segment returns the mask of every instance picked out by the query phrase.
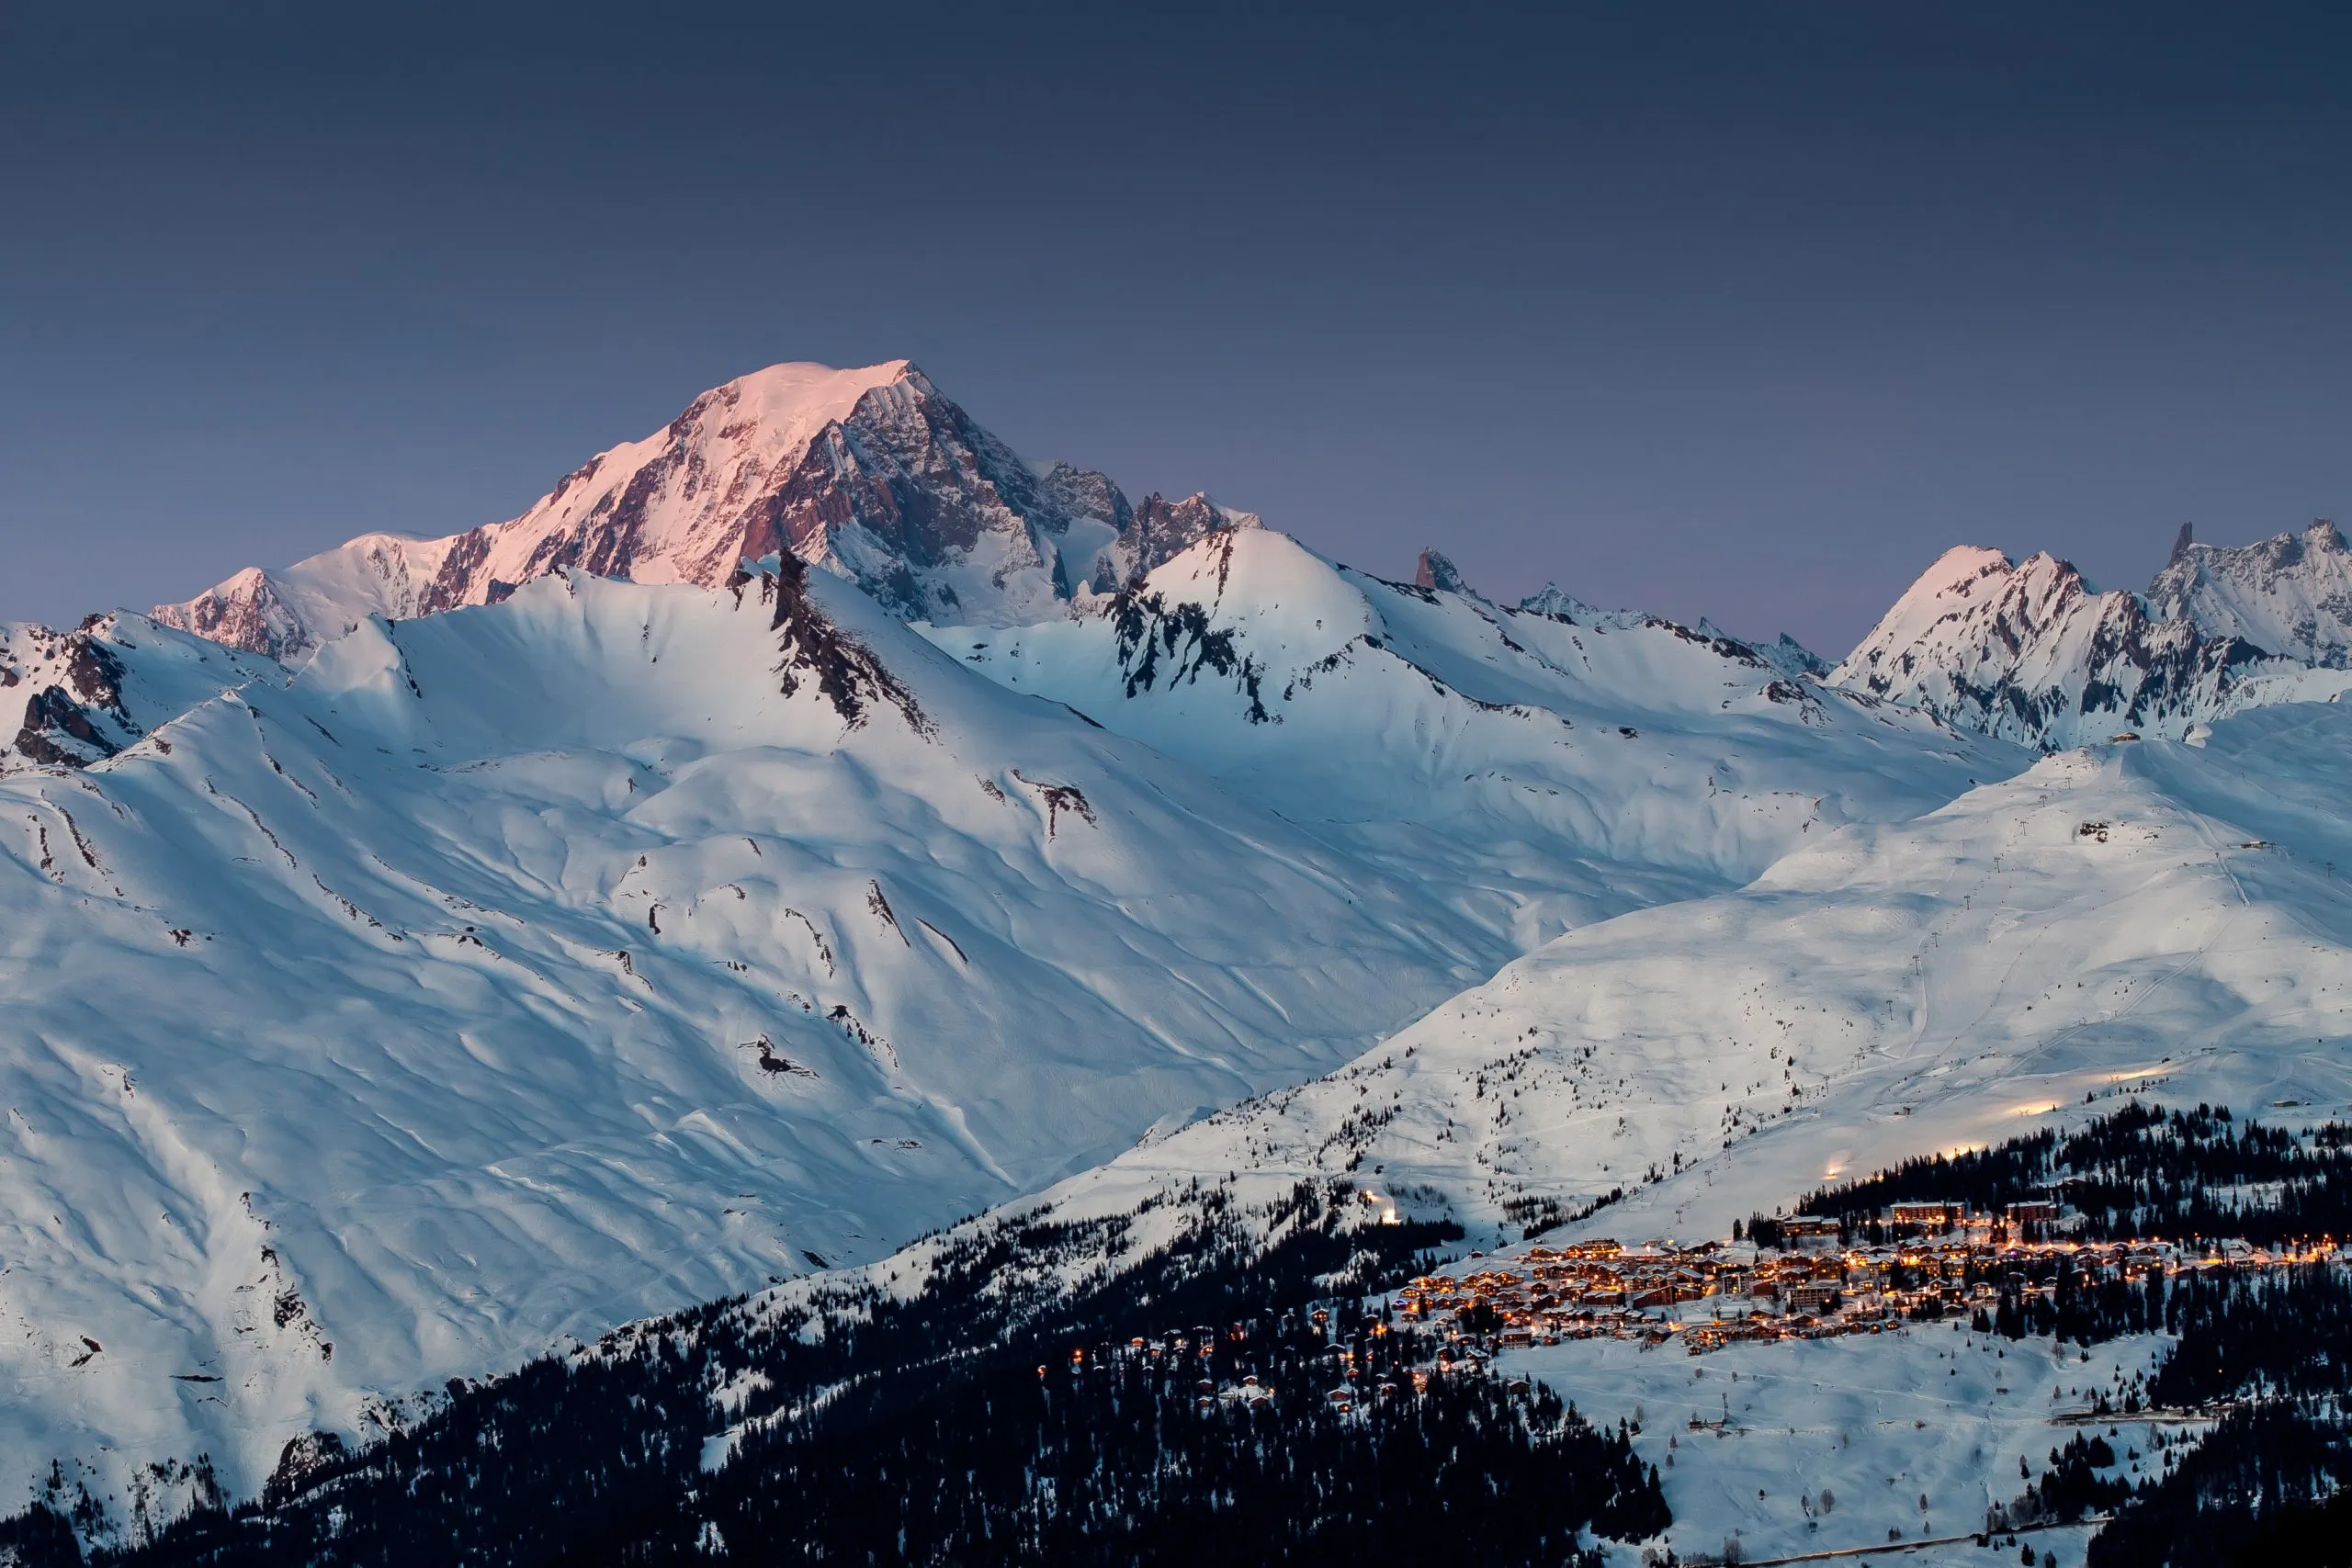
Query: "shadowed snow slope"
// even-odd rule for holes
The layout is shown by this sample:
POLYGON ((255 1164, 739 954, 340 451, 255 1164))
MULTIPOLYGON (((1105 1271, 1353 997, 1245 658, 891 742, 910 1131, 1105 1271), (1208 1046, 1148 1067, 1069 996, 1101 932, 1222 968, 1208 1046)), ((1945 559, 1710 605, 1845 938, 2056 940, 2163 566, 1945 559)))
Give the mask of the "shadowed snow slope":
POLYGON ((1585 625, 1561 615, 1500 609, 1472 594, 1391 583, 1330 564, 1281 533, 1251 528, 1210 535, 1096 614, 1011 630, 944 626, 926 631, 943 649, 1014 690, 1046 694, 1207 772, 1354 854, 1396 866, 1434 862, 1497 889, 1526 946, 1597 918, 1745 882, 1788 851, 1841 822, 1907 816, 2026 765, 2029 754, 1926 716, 1788 677, 1746 646, 1647 617, 1614 614, 1585 625))
POLYGON ((911 1235, 1111 1155, 1155 1122, 1308 1077, 1356 1053, 1510 956, 1510 938, 1442 864, 1403 881, 1363 867, 1186 767, 958 668, 837 580, 791 563, 729 589, 650 588, 558 572, 498 605, 361 628, 326 649, 288 685, 259 681, 203 703, 87 770, 36 769, 0 782, 0 1461, 21 1477, 62 1450, 124 1465, 208 1450, 249 1487, 288 1437, 317 1425, 364 1431, 367 1400, 506 1364, 551 1339, 892 1248, 911 1235))

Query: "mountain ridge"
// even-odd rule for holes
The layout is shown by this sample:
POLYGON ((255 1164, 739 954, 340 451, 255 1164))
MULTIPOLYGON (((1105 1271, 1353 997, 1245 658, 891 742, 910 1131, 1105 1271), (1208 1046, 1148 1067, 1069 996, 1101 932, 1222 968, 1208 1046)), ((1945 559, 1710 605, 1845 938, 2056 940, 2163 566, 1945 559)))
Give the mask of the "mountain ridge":
POLYGON ((1174 761, 959 667, 838 577, 789 569, 745 573, 733 589, 635 585, 559 570, 501 602, 394 624, 375 618, 321 650, 289 683, 272 672, 211 694, 86 767, 33 766, 1 781, 0 1101, 11 1107, 0 1213, 16 1267, 0 1276, 0 1472, 18 1480, 61 1455, 110 1460, 109 1486, 209 1449, 225 1482, 249 1489, 301 1432, 383 1430, 418 1393, 628 1319, 884 1252, 913 1234, 1106 1157, 1151 1126, 1292 1078, 1361 1048, 1516 947, 1493 898, 1422 856, 1414 877, 1354 860, 1174 761))
POLYGON ((2302 646, 2333 654, 2334 665, 2249 639, 2256 633, 2284 643, 2280 600, 2324 606, 2335 575, 2352 583, 2352 558, 2331 525, 2317 525, 2333 547, 2302 550, 2290 535, 2232 550, 2184 545, 2148 595, 2096 589, 2074 565, 2044 551, 2018 561, 1988 547, 1955 547, 1938 558, 1826 678, 1829 684, 1910 705, 1983 732, 2054 750, 2128 730, 2178 737, 2229 714, 2278 701, 2330 700, 2352 685, 2342 663, 2346 656, 2311 618, 2302 646), (2303 592, 2313 573, 2327 573, 2317 595, 2303 592))
POLYGON ((151 611, 156 621, 294 664, 372 614, 398 619, 495 601, 560 566, 645 582, 719 586, 743 560, 786 551, 858 584, 901 619, 979 618, 1001 624, 1051 615, 1085 590, 1109 592, 1236 514, 1197 495, 1170 502, 1156 494, 1135 506, 1108 477, 1063 463, 1033 468, 948 399, 910 361, 895 360, 849 371, 800 363, 767 367, 700 394, 660 433, 599 452, 517 517, 435 538, 368 534, 277 572, 248 567, 195 599, 151 611))

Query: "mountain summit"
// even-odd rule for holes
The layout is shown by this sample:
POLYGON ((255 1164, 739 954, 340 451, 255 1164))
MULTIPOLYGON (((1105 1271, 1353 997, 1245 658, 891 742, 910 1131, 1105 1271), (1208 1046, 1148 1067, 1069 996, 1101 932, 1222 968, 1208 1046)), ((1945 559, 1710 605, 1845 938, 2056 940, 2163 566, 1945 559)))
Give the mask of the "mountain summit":
POLYGON ((2172 558, 2151 584, 2147 596, 2160 619, 2190 621, 2211 634, 2234 636, 2270 652, 2334 669, 2352 668, 2352 549, 2334 523, 2322 519, 2300 533, 2282 533, 2255 544, 2227 547, 2193 543, 2186 525, 2172 558))
POLYGON ((775 365, 705 392, 659 433, 599 453, 518 517, 434 539, 368 534, 277 573, 249 568, 187 603, 157 607, 154 620, 295 664, 373 614, 396 619, 502 600, 520 585, 564 566, 650 584, 722 585, 741 561, 786 551, 856 583, 899 618, 1007 625, 1051 617, 1087 582, 1109 591, 1168 558, 1217 523, 1240 516, 1200 498, 1134 507, 1108 477, 1061 463, 1034 468, 975 422, 910 362, 899 360, 846 371, 811 364, 775 365))
POLYGON ((1830 683, 1926 709, 1951 722, 2007 739, 2059 749, 2126 730, 2180 735, 2195 725, 2267 702, 2325 698, 2346 687, 2341 671, 2352 661, 2352 554, 2331 524, 2246 547, 2219 547, 2191 543, 2186 531, 2147 594, 2099 591, 2070 563, 2041 551, 2018 563, 1992 547, 1957 547, 1940 556, 1827 679, 1830 683))

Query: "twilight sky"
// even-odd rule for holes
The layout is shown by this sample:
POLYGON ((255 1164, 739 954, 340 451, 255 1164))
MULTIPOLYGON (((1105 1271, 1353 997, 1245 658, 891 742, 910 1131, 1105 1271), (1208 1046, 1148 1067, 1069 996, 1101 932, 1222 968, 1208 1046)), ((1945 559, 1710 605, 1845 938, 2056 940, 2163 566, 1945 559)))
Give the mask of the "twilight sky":
POLYGON ((2352 28, 2342 6, 1825 4, 1109 7, 959 5, 145 5, 0 6, 0 618, 49 618, 190 594, 244 564, 278 565, 370 528, 438 534, 518 513, 592 451, 651 432, 705 387, 781 358, 860 364, 904 355, 1023 454, 1102 467, 1135 493, 1206 489, 1351 563, 1398 576, 1433 542, 1497 598, 1541 586, 1843 652, 1936 552, 1960 541, 2063 553, 2105 584, 2142 586, 2183 519, 2224 543, 2352 513, 2352 28))

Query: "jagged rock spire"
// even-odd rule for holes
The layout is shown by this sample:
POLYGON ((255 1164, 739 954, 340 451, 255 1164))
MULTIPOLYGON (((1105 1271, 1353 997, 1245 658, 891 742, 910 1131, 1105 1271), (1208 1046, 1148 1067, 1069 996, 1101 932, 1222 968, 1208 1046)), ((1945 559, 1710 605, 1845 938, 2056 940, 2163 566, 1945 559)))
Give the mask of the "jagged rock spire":
POLYGON ((1433 548, 1425 548, 1419 556, 1414 581, 1418 586, 1437 591, 1466 593, 1471 592, 1458 570, 1447 556, 1433 548))

